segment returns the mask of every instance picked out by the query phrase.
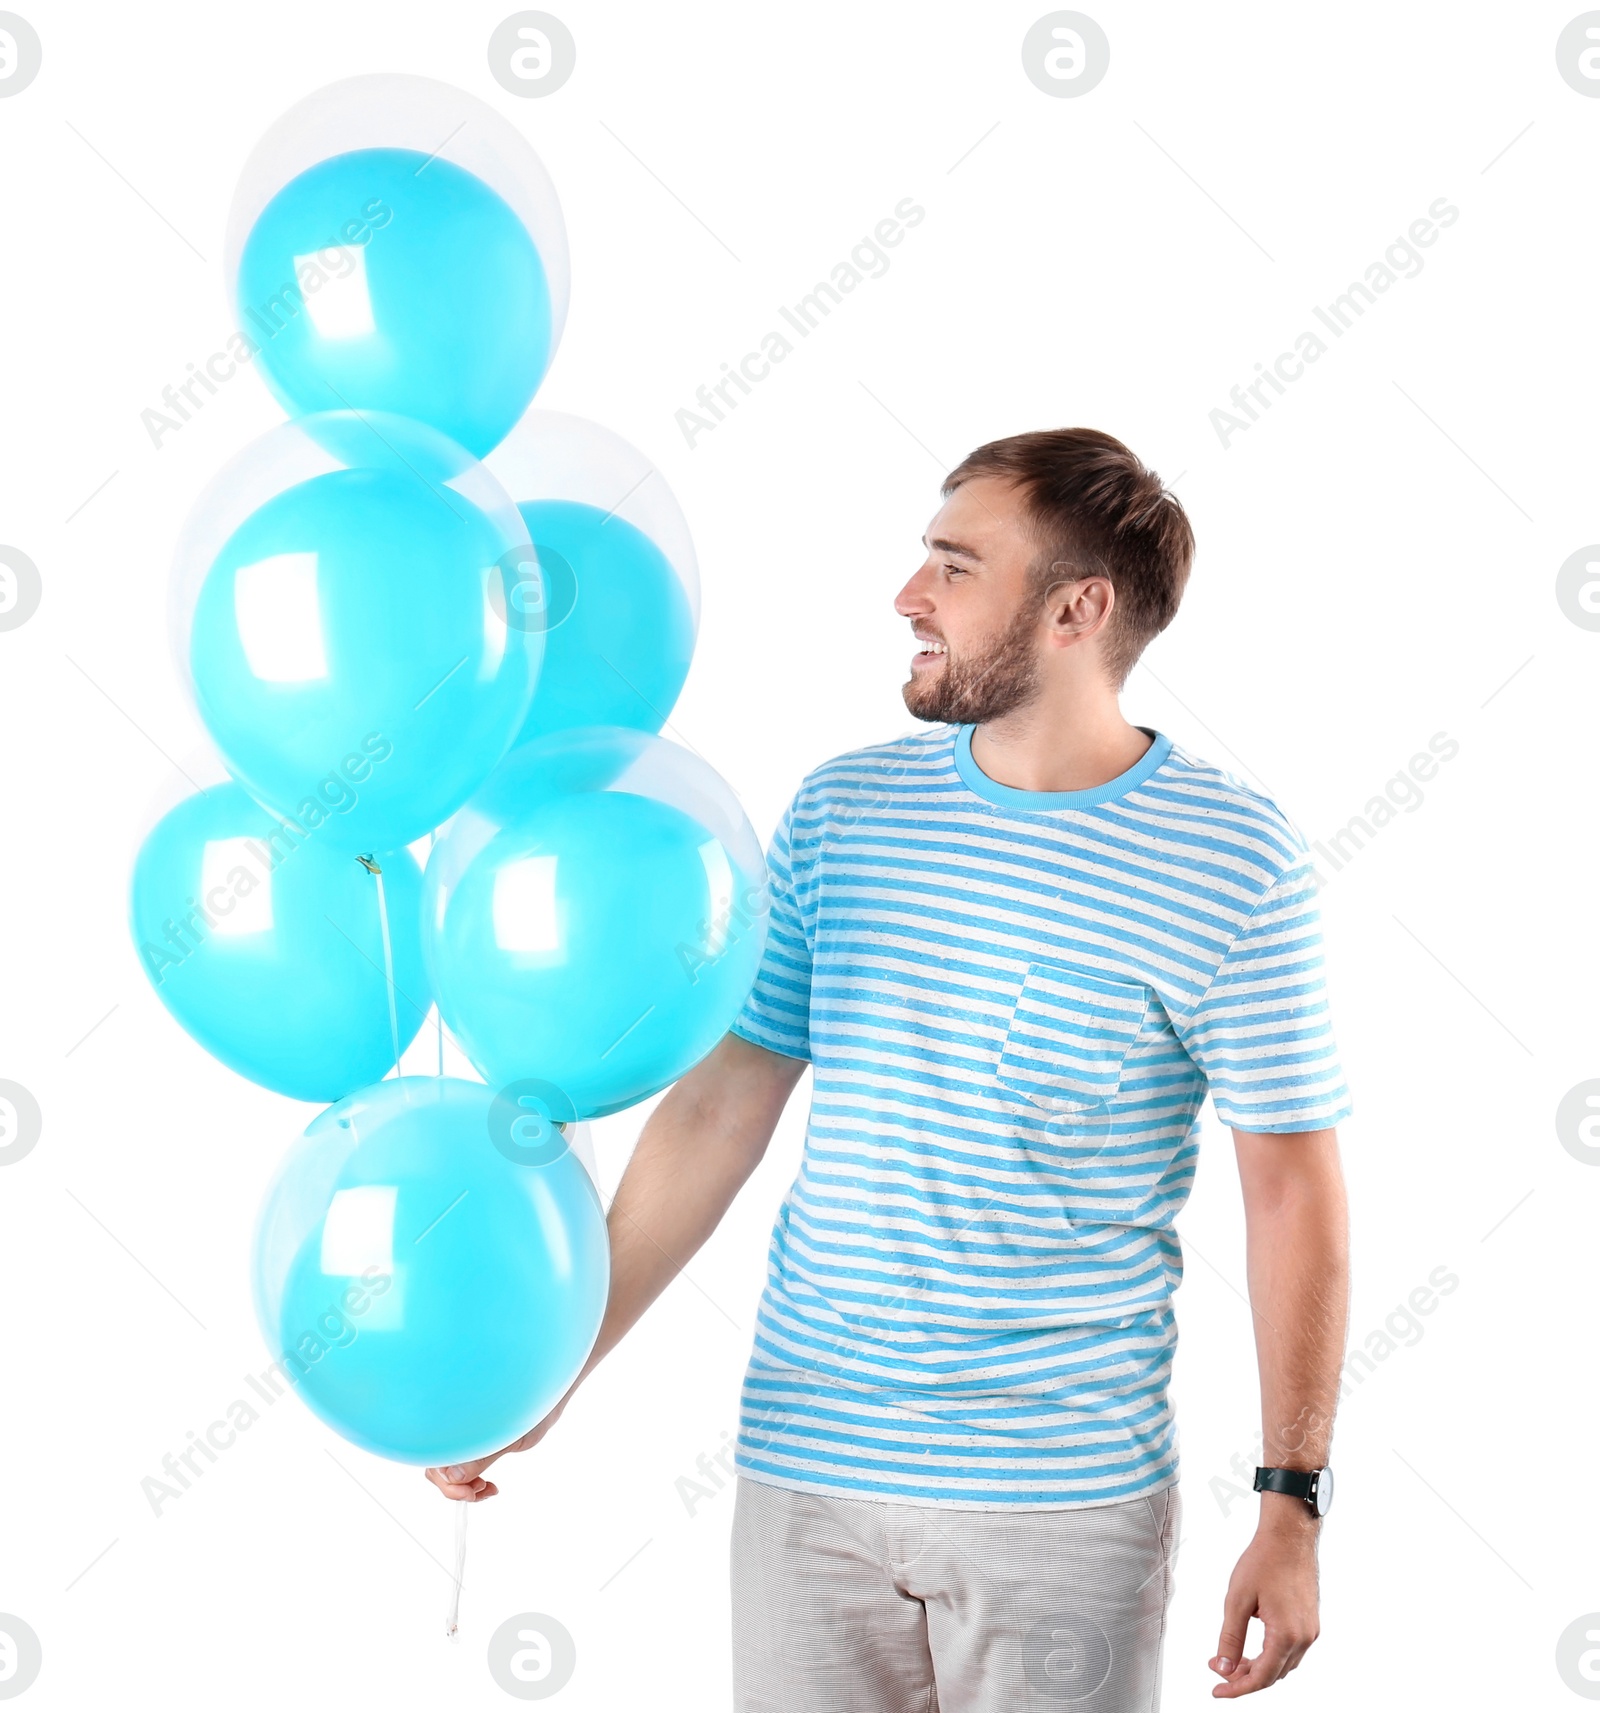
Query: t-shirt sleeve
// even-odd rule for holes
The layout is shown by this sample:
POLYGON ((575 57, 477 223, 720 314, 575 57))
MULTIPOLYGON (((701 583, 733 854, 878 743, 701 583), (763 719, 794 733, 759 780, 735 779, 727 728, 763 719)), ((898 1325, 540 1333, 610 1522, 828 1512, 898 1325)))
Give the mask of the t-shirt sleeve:
POLYGON ((795 850, 795 820, 799 798, 788 807, 773 835, 767 854, 770 904, 764 955, 753 987, 732 1028, 736 1034, 767 1050, 802 1060, 810 1060, 809 1018, 814 936, 814 922, 804 904, 804 853, 795 850))
POLYGON ((1320 914, 1311 862, 1305 857, 1293 863, 1264 894, 1228 949, 1206 991, 1179 1031, 1187 1051, 1206 1077, 1218 1117, 1228 1126, 1248 1132, 1283 1133, 1332 1127, 1351 1115, 1351 1106, 1333 1034, 1324 981, 1320 914))

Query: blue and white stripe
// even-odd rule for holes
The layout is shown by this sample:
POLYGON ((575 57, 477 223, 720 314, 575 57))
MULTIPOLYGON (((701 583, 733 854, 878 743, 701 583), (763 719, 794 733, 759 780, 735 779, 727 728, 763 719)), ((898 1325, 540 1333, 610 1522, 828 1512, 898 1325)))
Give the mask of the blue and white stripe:
POLYGON ((808 776, 771 842, 772 911, 766 959, 736 1031, 767 1049, 813 1062, 814 1086, 804 1160, 774 1227, 755 1343, 743 1390, 737 1468, 752 1479, 829 1494, 974 1508, 1094 1506, 1154 1492, 1177 1478, 1176 1439, 1166 1393, 1176 1335, 1170 1300, 1183 1266, 1172 1222, 1192 1187, 1200 1109, 1209 1086, 1220 1119, 1244 1131, 1291 1132, 1332 1126, 1349 1113, 1323 989, 1315 882, 1303 839, 1271 801, 1159 736, 1135 768, 1092 792, 1021 793, 986 779, 970 755, 970 729, 946 726, 835 759, 808 776))

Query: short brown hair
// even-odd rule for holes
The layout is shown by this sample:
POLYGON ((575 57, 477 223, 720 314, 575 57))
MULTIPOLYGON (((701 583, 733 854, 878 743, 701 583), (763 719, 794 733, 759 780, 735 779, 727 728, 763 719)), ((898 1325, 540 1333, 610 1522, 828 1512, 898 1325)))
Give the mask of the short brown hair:
POLYGON ((1187 582, 1194 552, 1194 535, 1180 503, 1128 447, 1108 434, 1084 427, 1024 433, 988 443, 969 454, 946 478, 942 491, 945 497, 970 478, 992 476, 1010 480, 1022 488, 1028 518, 1041 553, 1032 570, 1033 589, 1040 596, 1061 578, 1063 565, 1109 577, 1116 601, 1104 641, 1104 656, 1114 684, 1119 690, 1148 643, 1173 620, 1187 582))

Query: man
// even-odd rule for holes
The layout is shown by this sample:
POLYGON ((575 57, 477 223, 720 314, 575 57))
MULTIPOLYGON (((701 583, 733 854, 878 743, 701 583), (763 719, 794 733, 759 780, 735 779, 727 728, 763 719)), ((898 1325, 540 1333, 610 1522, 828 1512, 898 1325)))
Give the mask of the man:
MULTIPOLYGON (((665 1097, 645 1127, 612 1206, 613 1292, 590 1367, 612 1348, 708 1236, 758 1161, 808 1061, 815 1075, 804 1159, 778 1218, 741 1408, 734 1538, 735 1705, 743 1713, 992 1713, 1073 1703, 1091 1713, 1158 1706, 1161 1648, 1179 1530, 1175 1429, 1167 1398, 1181 1257, 1172 1222, 1191 1188, 1204 1095, 1233 1130, 1246 1211, 1266 1461, 1259 1525, 1226 1590, 1213 1694, 1240 1697, 1292 1671, 1318 1634, 1316 1549, 1347 1312, 1345 1205, 1334 1127, 1349 1111, 1323 992, 1315 885, 1304 841, 1272 802, 1119 712, 1119 691, 1140 652, 1175 616, 1194 550, 1183 509, 1126 447, 1098 431, 1026 433, 979 448, 949 475, 921 565, 895 603, 920 644, 903 697, 930 730, 832 760, 808 777, 773 837, 769 949, 733 1032, 665 1097), (1250 1617, 1264 1624, 1261 1654, 1243 1658, 1250 1617)), ((487 1461, 428 1473, 454 1499, 492 1497, 487 1461)), ((560 1409, 515 1447, 536 1444, 560 1409)))

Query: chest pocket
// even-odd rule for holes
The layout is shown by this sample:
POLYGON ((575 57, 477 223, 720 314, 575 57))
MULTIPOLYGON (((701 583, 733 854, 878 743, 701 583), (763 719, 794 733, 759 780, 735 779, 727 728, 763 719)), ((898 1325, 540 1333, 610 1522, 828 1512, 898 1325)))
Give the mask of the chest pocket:
POLYGON ((1121 1081, 1124 1061, 1143 1025, 1149 996, 1146 986, 1056 964, 1033 963, 1026 970, 996 1069, 997 1081, 1037 1104, 1067 1111, 1097 1106, 1113 1097, 1121 1081))

